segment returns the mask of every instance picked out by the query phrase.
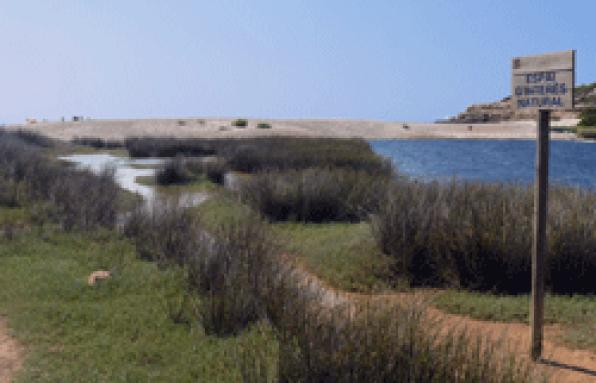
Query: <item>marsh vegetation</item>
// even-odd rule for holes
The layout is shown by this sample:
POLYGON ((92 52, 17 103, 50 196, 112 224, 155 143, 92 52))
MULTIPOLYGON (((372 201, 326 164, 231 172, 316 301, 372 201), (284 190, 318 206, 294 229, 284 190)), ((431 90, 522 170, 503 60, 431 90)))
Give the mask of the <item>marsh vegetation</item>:
MULTIPOLYGON (((149 208, 120 203, 121 195, 109 170, 96 175, 49 160, 36 138, 0 133, 1 206, 22 212, 14 216, 31 228, 20 236, 0 241, 0 262, 15 274, 38 271, 56 262, 51 275, 64 275, 40 299, 51 297, 52 303, 40 311, 27 309, 33 300, 28 291, 37 291, 48 281, 34 277, 15 287, 1 285, 19 304, 4 308, 11 316, 26 319, 17 334, 30 337, 38 367, 47 370, 47 380, 103 376, 121 380, 171 376, 184 380, 268 382, 278 381, 397 382, 528 382, 534 379, 532 367, 509 356, 482 337, 447 328, 425 314, 425 304, 411 300, 383 307, 329 298, 319 285, 310 283, 287 250, 306 253, 319 276, 348 289, 388 288, 392 286, 438 286, 507 293, 525 292, 531 192, 523 186, 467 183, 418 183, 400 175, 363 140, 263 139, 219 141, 133 138, 125 142, 131 156, 171 156, 155 178, 162 185, 185 184, 203 176, 214 183, 212 201, 194 209, 167 200, 149 208), (73 350, 86 344, 78 332, 89 333, 111 320, 108 314, 92 317, 83 310, 97 311, 121 306, 118 322, 135 341, 124 344, 107 333, 109 357, 69 353, 69 366, 56 366, 57 354, 48 351, 65 331, 71 337, 73 350), (99 267, 114 270, 114 278, 94 290, 72 281, 99 267), (236 191, 226 191, 220 186, 227 171, 249 172, 236 191), (120 378, 108 374, 107 363, 121 353, 129 353, 120 378), (326 248, 338 258, 347 253, 350 265, 341 261, 334 265, 322 253, 326 248), (42 317, 61 318, 73 311, 73 322, 43 322, 42 317), (118 212, 127 217, 120 233, 114 229, 118 212), (173 350, 185 350, 185 358, 172 358, 173 350), (214 161, 197 160, 198 155, 218 156, 214 161), (37 271, 26 270, 33 261, 37 271), (508 272, 496 275, 494 267, 508 272), (39 251, 53 255, 44 259, 39 251)), ((551 251, 549 286, 555 292, 582 293, 596 290, 589 277, 596 266, 594 194, 590 191, 558 188, 552 192, 551 251)), ((23 377, 40 376, 41 371, 29 366, 23 377)))

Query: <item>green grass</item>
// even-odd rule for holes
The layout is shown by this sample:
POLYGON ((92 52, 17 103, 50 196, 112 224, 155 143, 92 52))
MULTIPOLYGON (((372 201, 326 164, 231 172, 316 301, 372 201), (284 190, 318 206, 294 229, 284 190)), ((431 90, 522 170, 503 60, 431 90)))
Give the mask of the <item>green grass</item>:
POLYGON ((250 208, 240 203, 228 192, 222 189, 221 189, 219 194, 213 195, 206 201, 197 207, 195 208, 201 217, 201 221, 207 228, 214 228, 224 223, 229 222, 235 218, 245 216, 246 213, 250 208))
MULTIPOLYGON (((450 313, 469 316, 476 319, 485 320, 528 323, 530 299, 528 295, 512 296, 449 290, 436 295, 433 302, 437 307, 450 313)), ((549 324, 560 324, 563 328, 562 340, 571 346, 596 350, 596 297, 579 295, 573 296, 547 295, 545 301, 545 322, 549 324)))
POLYGON ((140 261, 135 258, 132 244, 114 234, 105 232, 85 235, 46 233, 44 239, 31 235, 22 236, 12 241, 0 241, 0 314, 6 316, 14 336, 25 345, 28 352, 24 368, 18 377, 18 382, 147 382, 191 382, 199 381, 236 382, 241 380, 238 360, 242 360, 246 352, 264 354, 272 367, 278 350, 269 325, 259 324, 235 337, 221 338, 206 336, 200 324, 187 308, 181 309, 181 302, 201 303, 197 298, 182 299, 187 296, 183 271, 174 268, 159 270, 155 264, 140 261), (94 287, 86 286, 86 276, 96 269, 112 270, 113 278, 94 287))
POLYGON ((366 223, 353 224, 347 223, 315 224, 291 223, 281 223, 272 225, 282 242, 284 250, 297 256, 300 261, 311 271, 336 288, 354 291, 365 291, 385 289, 390 278, 390 260, 381 253, 372 236, 370 225, 366 223))
MULTIPOLYGON (((390 271, 390 260, 381 253, 372 237, 370 225, 366 223, 353 224, 347 223, 314 224, 294 223, 276 223, 269 225, 284 251, 296 256, 305 267, 334 287, 352 291, 366 291, 386 289, 391 276, 390 271)), ((223 191, 196 208, 200 214, 202 222, 209 227, 214 227, 241 215, 250 209, 223 191)))
POLYGON ((30 214, 26 209, 22 208, 12 208, 4 207, 0 206, 0 226, 9 224, 14 225, 25 225, 29 220, 30 214))

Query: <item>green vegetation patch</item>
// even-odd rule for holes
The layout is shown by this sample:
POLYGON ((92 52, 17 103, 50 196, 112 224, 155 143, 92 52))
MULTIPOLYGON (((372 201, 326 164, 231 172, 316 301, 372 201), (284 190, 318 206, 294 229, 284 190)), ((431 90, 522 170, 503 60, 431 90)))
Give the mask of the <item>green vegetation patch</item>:
MULTIPOLYGON (((528 295, 520 295, 516 296, 448 290, 437 295, 433 302, 437 307, 450 313, 470 316, 475 319, 496 321, 528 323, 530 299, 528 295)), ((577 295, 573 296, 547 295, 545 301, 545 322, 551 324, 562 324, 564 329, 562 339, 571 346, 596 350, 596 338, 594 334, 596 330, 596 296, 577 295)))
POLYGON ((315 224, 285 223, 272 225, 274 232, 278 235, 284 246, 284 250, 294 255, 312 272, 334 287, 347 290, 360 291, 380 290, 387 287, 387 283, 390 278, 390 259, 381 253, 372 236, 370 225, 366 223, 351 224, 347 223, 315 224))
POLYGON ((183 302, 187 302, 184 274, 180 269, 172 268, 161 270, 154 264, 135 260, 132 244, 109 232, 86 235, 70 234, 49 234, 43 239, 32 236, 24 236, 12 241, 0 241, 0 314, 7 316, 15 336, 26 346, 28 353, 24 369, 18 377, 18 381, 53 382, 57 381, 76 382, 101 381, 119 382, 140 381, 211 381, 234 382, 241 381, 240 363, 242 350, 264 353, 271 362, 276 358, 277 345, 268 326, 261 322, 235 337, 221 338, 206 336, 200 324, 193 316, 184 314, 183 302), (90 272, 99 269, 112 270, 112 278, 94 287, 87 286, 86 279, 90 272))
POLYGON ((596 109, 583 109, 580 115, 580 121, 579 125, 582 126, 589 126, 593 127, 596 126, 596 109))
POLYGON ((232 121, 232 125, 239 128, 243 128, 247 127, 248 123, 249 122, 245 119, 237 119, 232 121))

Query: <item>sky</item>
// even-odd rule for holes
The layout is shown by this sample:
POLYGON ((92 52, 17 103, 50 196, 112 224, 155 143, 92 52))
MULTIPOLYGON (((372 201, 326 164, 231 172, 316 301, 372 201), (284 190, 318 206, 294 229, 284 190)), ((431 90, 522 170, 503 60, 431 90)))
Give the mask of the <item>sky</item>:
POLYGON ((20 123, 27 117, 50 120, 79 115, 95 118, 207 117, 376 119, 390 121, 431 121, 458 113, 471 103, 496 101, 510 94, 511 58, 517 56, 572 49, 577 49, 577 84, 596 81, 596 44, 593 25, 596 3, 592 0, 562 1, 540 0, 270 0, 213 0, 209 1, 97 0, 58 1, 0 0, 0 123, 20 123))

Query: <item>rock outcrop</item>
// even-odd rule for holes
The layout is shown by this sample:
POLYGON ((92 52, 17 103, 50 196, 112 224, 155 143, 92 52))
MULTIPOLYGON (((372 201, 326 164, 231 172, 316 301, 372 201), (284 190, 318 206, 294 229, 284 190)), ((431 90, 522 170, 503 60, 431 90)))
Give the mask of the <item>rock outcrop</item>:
MULTIPOLYGON (((447 122, 454 123, 478 123, 483 122, 492 123, 504 121, 535 119, 535 113, 531 111, 515 111, 512 106, 511 101, 511 97, 507 97, 499 101, 491 103, 475 104, 468 107, 465 112, 459 114, 447 120, 447 122)), ((584 85, 575 88, 574 101, 575 99, 575 110, 569 110, 555 111, 552 115, 553 119, 573 119, 578 118, 582 109, 591 108, 596 108, 596 83, 584 85)))

